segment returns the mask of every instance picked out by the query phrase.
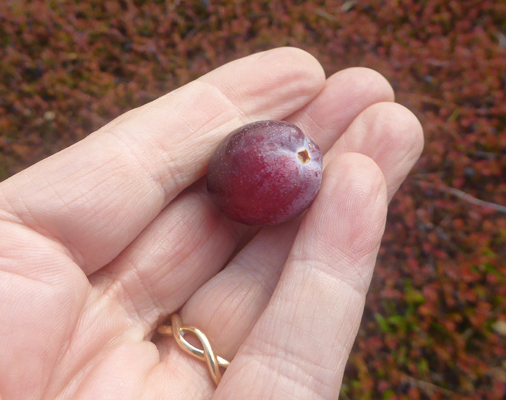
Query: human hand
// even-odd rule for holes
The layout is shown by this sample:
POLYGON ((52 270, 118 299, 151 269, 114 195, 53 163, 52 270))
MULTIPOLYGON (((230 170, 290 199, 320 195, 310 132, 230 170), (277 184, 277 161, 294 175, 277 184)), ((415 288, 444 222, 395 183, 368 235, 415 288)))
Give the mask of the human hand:
POLYGON ((48 399, 322 399, 337 399, 344 368, 358 328, 385 222, 387 204, 423 149, 422 129, 413 114, 393 101, 392 89, 378 73, 361 67, 344 70, 326 79, 317 60, 300 50, 287 48, 268 51, 234 61, 149 104, 126 113, 82 141, 0 183, 0 396, 1 400, 48 399), (322 189, 305 216, 282 225, 257 229, 234 223, 217 212, 206 194, 204 173, 211 152, 224 135, 243 124, 262 119, 286 120, 299 126, 326 153, 322 189), (181 351, 171 336, 151 341, 157 326, 178 310, 184 323, 199 327, 209 337, 217 354, 232 361, 217 388, 211 380, 205 364, 181 351))

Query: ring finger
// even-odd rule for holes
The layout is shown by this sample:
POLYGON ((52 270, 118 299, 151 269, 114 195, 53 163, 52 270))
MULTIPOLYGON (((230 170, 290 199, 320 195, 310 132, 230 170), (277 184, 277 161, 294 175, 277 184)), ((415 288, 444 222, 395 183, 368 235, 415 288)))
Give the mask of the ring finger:
MULTIPOLYGON (((232 358, 249 333, 270 299, 295 236, 300 219, 283 226, 263 228, 257 235, 232 261, 228 267, 202 287, 193 295, 181 312, 184 322, 197 326, 209 335, 219 354, 227 358, 232 358)), ((344 152, 357 152, 369 156, 380 168, 386 180, 388 200, 392 197, 420 154, 423 144, 422 131, 419 123, 412 113, 398 104, 380 102, 368 107, 357 116, 342 136, 335 127, 340 116, 337 112, 317 106, 319 103, 329 105, 339 87, 333 84, 339 80, 334 77, 329 80, 324 91, 303 110, 287 120, 304 127, 309 136, 315 137, 319 133, 327 131, 327 137, 340 137, 336 144, 329 150, 325 158, 325 165, 344 152), (337 130, 332 134, 328 133, 333 127, 337 130)))

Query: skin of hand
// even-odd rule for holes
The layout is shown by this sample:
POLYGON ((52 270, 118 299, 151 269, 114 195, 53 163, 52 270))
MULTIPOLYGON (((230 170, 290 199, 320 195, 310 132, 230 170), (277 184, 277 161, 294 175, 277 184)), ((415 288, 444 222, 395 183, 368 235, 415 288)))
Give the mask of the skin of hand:
POLYGON ((57 399, 337 399, 347 358, 358 330, 385 223, 387 204, 422 152, 423 131, 415 115, 394 101, 393 89, 380 74, 365 68, 347 68, 326 79, 321 66, 311 55, 297 48, 278 48, 233 61, 148 104, 124 114, 76 144, 0 183, 0 400, 57 399), (207 196, 205 185, 206 164, 214 148, 228 132, 249 122, 268 119, 285 120, 299 126, 325 153, 323 183, 317 198, 304 216, 282 225, 257 229, 233 222, 218 213, 207 196), (181 351, 170 336, 152 340, 156 327, 178 310, 184 323, 199 327, 209 338, 217 354, 232 361, 217 388, 212 382, 205 364, 181 351))

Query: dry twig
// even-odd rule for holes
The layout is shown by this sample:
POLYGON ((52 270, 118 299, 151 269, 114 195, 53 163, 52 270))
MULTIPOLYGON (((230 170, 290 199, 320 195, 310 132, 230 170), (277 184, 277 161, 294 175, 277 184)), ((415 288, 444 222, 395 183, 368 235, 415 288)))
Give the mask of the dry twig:
POLYGON ((446 186, 434 184, 434 183, 426 181, 415 181, 420 184, 424 183, 434 188, 453 195, 471 204, 483 207, 487 207, 497 212, 501 213, 506 214, 506 206, 501 205, 496 203, 485 201, 474 197, 469 194, 458 189, 446 186))
POLYGON ((454 188, 446 187, 441 187, 440 189, 445 192, 452 194, 474 205, 491 208, 495 211, 506 214, 506 206, 501 205, 494 203, 481 200, 474 197, 460 190, 454 188))
POLYGON ((440 387, 432 383, 424 381, 414 378, 410 376, 403 376, 409 383, 418 388, 431 397, 436 393, 440 393, 444 395, 453 400, 458 399, 457 394, 449 390, 440 387))

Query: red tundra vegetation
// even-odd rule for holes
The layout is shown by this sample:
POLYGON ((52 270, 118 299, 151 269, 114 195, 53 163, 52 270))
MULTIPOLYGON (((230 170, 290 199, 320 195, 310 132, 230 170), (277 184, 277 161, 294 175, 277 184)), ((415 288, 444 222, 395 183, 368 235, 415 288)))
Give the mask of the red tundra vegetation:
POLYGON ((505 1, 460 0, 330 0, 326 1, 274 0, 175 1, 153 0, 18 0, 1 2, 0 11, 0 179, 4 179, 31 164, 75 142, 123 112, 147 102, 232 59, 268 48, 287 45, 301 47, 320 59, 328 75, 345 67, 360 66, 376 69, 390 81, 396 91, 397 101, 411 109, 421 121, 427 137, 423 156, 390 205, 389 220, 358 339, 351 354, 340 398, 345 399, 476 399, 498 400, 506 398, 506 9, 505 1))

